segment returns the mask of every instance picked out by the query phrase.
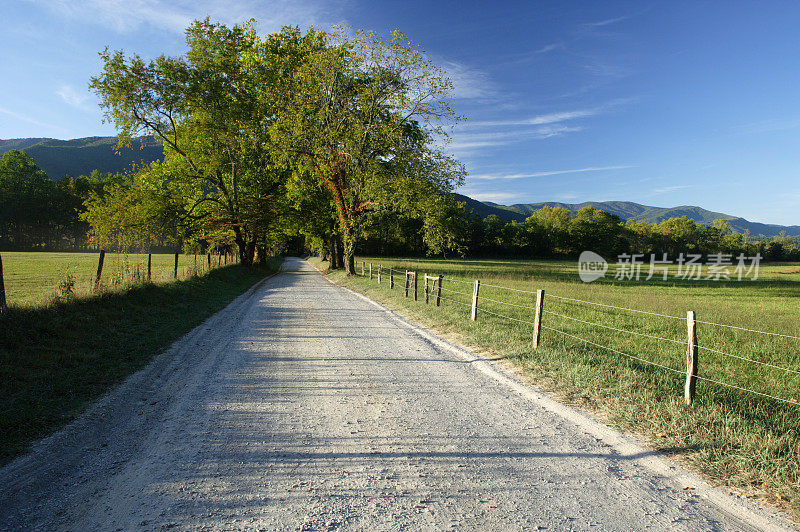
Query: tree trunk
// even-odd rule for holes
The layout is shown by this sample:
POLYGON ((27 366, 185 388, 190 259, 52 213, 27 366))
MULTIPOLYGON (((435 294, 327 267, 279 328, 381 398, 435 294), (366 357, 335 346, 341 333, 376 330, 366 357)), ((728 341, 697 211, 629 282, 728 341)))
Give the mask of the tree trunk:
POLYGON ((335 246, 336 254, 336 259, 338 267, 339 268, 347 267, 346 266, 343 256, 343 246, 341 238, 337 236, 335 240, 336 244, 335 246))
POLYGON ((337 245, 337 241, 335 235, 331 234, 328 244, 329 246, 329 251, 330 269, 337 269, 341 266, 338 261, 337 245))
POLYGON ((354 235, 348 230, 344 237, 343 263, 346 275, 350 276, 355 274, 355 261, 354 256, 356 240, 354 235))

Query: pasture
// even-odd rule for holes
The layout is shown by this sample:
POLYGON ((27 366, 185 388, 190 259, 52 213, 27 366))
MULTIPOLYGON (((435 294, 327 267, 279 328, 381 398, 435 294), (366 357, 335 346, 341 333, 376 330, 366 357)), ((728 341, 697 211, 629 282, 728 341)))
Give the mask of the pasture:
MULTIPOLYGON (((76 253, 56 252, 1 252, 7 303, 14 306, 36 306, 49 303, 61 293, 60 284, 71 277, 74 281, 74 295, 86 295, 92 291, 98 264, 99 252, 76 253)), ((106 253, 100 286, 107 290, 115 289, 145 278, 147 270, 147 254, 134 254, 106 253)), ((152 254, 151 281, 157 284, 173 281, 174 254, 152 254)), ((198 255, 196 270, 194 255, 179 254, 178 280, 188 279, 195 271, 202 273, 207 270, 207 255, 198 255)), ((212 266, 217 267, 217 257, 212 255, 212 266)))
POLYGON ((681 459, 718 481, 737 488, 745 496, 760 496, 775 504, 800 508, 800 463, 797 458, 800 447, 800 337, 800 325, 797 318, 800 293, 800 268, 794 264, 761 265, 758 280, 727 281, 674 279, 674 267, 666 279, 617 280, 610 276, 589 284, 579 281, 576 261, 431 260, 359 257, 356 270, 361 273, 361 261, 373 264, 373 280, 361 275, 348 278, 335 271, 334 278, 475 349, 508 358, 520 367, 530 379, 567 402, 586 409, 617 426, 640 433, 656 447, 681 459), (686 312, 696 311, 700 366, 696 400, 689 408, 682 397, 686 367, 687 329, 686 312), (423 273, 444 276, 440 307, 424 302, 423 273), (540 347, 533 351, 532 335, 537 289, 545 289, 540 347), (403 296, 404 270, 419 271, 418 301, 403 296), (477 320, 469 319, 475 278, 481 280, 477 320), (388 271, 390 267, 401 271, 390 290, 388 271), (377 264, 383 265, 381 285, 377 284, 377 264))

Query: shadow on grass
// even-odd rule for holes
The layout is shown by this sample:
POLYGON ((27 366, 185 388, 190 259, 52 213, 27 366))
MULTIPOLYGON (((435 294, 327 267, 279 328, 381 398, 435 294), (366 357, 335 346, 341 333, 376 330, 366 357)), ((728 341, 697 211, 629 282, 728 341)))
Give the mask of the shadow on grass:
POLYGON ((146 364, 158 353, 225 306, 272 270, 268 268, 250 268, 234 265, 213 270, 206 275, 162 285, 144 284, 123 291, 76 299, 36 308, 10 308, 0 316, 0 432, 3 436, 3 444, 0 448, 0 465, 26 450, 29 444, 69 422, 90 402, 146 364))

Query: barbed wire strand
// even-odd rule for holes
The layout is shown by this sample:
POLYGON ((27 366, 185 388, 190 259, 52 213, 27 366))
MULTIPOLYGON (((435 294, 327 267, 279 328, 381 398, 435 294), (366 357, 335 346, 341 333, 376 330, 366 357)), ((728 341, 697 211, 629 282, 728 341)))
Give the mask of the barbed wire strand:
POLYGON ((704 350, 724 355, 730 357, 739 359, 750 362, 793 373, 800 374, 800 371, 771 364, 769 363, 752 359, 739 355, 729 353, 700 345, 698 345, 698 348, 704 350))
MULTIPOLYGON (((542 324, 541 327, 575 339, 580 341, 627 357, 633 359, 662 368, 681 375, 685 375, 685 372, 632 355, 617 350, 576 336, 542 324)), ((799 403, 779 397, 745 388, 731 384, 704 377, 697 375, 697 379, 724 386, 769 398, 782 402, 790 404, 797 404, 799 403)))
POLYGON ((500 314, 484 309, 478 309, 478 312, 484 312, 498 317, 523 323, 531 325, 535 325, 535 323, 525 320, 523 320, 504 315, 500 314))
POLYGON ((474 285, 474 281, 465 281, 458 279, 450 277, 444 277, 443 275, 443 280, 457 282, 470 285, 474 285))
POLYGON ((490 298, 483 296, 479 296, 479 302, 484 300, 493 302, 505 305, 521 308, 532 310, 536 311, 536 308, 528 306, 515 304, 501 301, 490 298))
POLYGON ((467 293, 465 293, 449 289, 442 286, 439 287, 439 288, 444 291, 445 291, 458 294, 467 296, 471 296, 473 294, 467 293))
POLYGON ((685 320, 687 318, 647 311, 638 310, 601 303, 577 299, 554 295, 546 292, 545 297, 550 297, 558 299, 593 305, 639 313, 681 320, 685 320))
POLYGON ((471 307, 471 304, 462 302, 457 300, 446 298, 444 296, 440 296, 438 297, 442 300, 454 302, 467 307, 471 307))
POLYGON ((680 341, 648 334, 617 328, 583 320, 553 312, 545 310, 543 310, 543 313, 552 315, 582 323, 603 328, 625 333, 642 336, 650 338, 674 343, 683 345, 685 341, 680 341))

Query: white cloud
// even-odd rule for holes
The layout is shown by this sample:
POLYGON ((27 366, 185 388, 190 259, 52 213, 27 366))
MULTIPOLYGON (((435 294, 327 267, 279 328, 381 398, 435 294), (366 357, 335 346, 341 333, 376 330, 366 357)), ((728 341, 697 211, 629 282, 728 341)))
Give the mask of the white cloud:
POLYGON ((545 171, 530 173, 504 174, 485 174, 469 175, 468 179, 489 180, 510 180, 532 178, 556 175, 578 173, 603 171, 619 170, 633 168, 636 166, 630 165, 618 165, 616 166, 590 167, 575 169, 563 170, 545 171))
POLYGON ((311 25, 326 26, 335 18, 333 11, 339 10, 336 3, 330 8, 313 0, 277 0, 267 4, 254 0, 231 0, 220 2, 211 0, 177 1, 145 0, 85 0, 77 2, 73 0, 30 0, 44 6, 65 18, 90 22, 110 28, 121 33, 130 33, 144 26, 181 34, 193 20, 207 16, 228 24, 240 23, 252 17, 259 21, 259 30, 270 32, 286 24, 306 27, 311 25))
POLYGON ((534 51, 534 54, 542 54, 561 49, 565 48, 564 47, 563 43, 559 42, 558 43, 554 43, 546 45, 534 51))
POLYGON ((80 92, 70 85, 63 84, 56 90, 56 94, 61 97, 64 102, 71 106, 82 109, 87 109, 86 103, 90 96, 87 92, 80 92))
POLYGON ((494 98, 498 95, 498 90, 496 86, 491 80, 488 74, 455 61, 440 60, 438 62, 445 71, 447 76, 453 84, 453 97, 459 99, 487 99, 494 98))
POLYGON ((525 131, 490 131, 477 133, 455 132, 452 136, 452 141, 447 144, 444 148, 451 151, 460 151, 482 147, 499 146, 507 145, 534 139, 545 139, 566 134, 567 133, 579 131, 583 129, 582 127, 556 126, 543 126, 525 131))
POLYGON ((621 17, 611 18, 596 22, 591 22, 582 24, 582 26, 589 27, 600 27, 607 26, 626 19, 630 16, 619 16, 621 17))
POLYGON ((495 191, 488 191, 482 192, 469 189, 465 189, 461 191, 463 194, 479 201, 487 201, 502 204, 509 202, 516 203, 520 203, 520 197, 519 193, 495 191))
POLYGON ((42 122, 28 116, 0 107, 0 114, 4 114, 18 120, 34 125, 41 127, 49 128, 62 131, 67 131, 63 128, 55 125, 42 122))
POLYGON ((675 185, 673 186, 660 187, 653 189, 649 195, 650 196, 660 195, 685 189, 692 188, 692 185, 675 185))
POLYGON ((527 118, 492 121, 484 121, 466 122, 464 127, 470 128, 518 126, 523 126, 553 124, 575 119, 587 117, 595 115, 602 111, 599 107, 592 109, 586 109, 542 114, 527 118))

